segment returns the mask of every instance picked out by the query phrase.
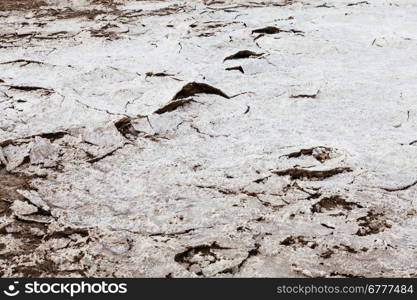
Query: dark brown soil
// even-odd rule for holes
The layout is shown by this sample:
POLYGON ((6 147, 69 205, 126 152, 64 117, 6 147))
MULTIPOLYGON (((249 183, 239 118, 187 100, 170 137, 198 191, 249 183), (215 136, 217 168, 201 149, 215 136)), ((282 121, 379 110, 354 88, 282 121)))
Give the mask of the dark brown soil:
POLYGON ((43 1, 39 0, 1 0, 0 3, 0 12, 3 11, 10 11, 17 10, 15 11, 27 10, 36 9, 47 4, 43 1))
POLYGON ((326 197, 323 198, 318 202, 312 206, 311 211, 314 213, 320 213, 326 210, 331 210, 337 208, 342 208, 346 210, 351 210, 356 207, 358 208, 362 208, 362 206, 354 202, 348 202, 343 198, 337 195, 336 196, 326 197))
POLYGON ((20 195, 17 191, 18 189, 25 190, 30 188, 29 185, 28 178, 22 175, 6 174, 0 174, 0 215, 9 215, 10 213, 9 208, 12 203, 16 200, 24 200, 24 197, 20 195))

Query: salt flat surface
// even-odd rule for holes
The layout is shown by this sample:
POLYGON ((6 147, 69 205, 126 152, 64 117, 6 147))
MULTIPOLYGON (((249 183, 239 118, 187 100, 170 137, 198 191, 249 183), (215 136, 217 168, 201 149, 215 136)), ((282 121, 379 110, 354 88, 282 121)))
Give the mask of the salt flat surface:
POLYGON ((2 276, 198 277, 291 277, 376 276, 405 277, 417 275, 417 84, 417 3, 413 0, 245 1, 140 1, 128 0, 30 1, 6 1, 0 7, 0 266, 2 276))

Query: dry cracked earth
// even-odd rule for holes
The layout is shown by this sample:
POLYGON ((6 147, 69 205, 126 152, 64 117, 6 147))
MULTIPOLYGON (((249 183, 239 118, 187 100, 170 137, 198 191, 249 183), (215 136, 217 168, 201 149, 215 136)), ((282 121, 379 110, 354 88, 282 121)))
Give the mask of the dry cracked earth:
POLYGON ((118 0, 1 0, 0 5, 0 275, 6 277, 417 277, 417 65, 417 3, 413 0, 307 0, 303 1, 195 0, 150 1, 118 0))

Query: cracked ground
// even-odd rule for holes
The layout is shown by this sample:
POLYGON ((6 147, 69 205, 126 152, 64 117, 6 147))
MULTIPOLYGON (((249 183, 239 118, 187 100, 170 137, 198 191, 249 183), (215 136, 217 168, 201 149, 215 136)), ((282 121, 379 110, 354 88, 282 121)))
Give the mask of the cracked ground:
POLYGON ((0 274, 4 277, 415 277, 417 273, 417 68, 417 6, 414 0, 247 1, 243 0, 206 1, 63 0, 1 0, 0 5, 0 274))

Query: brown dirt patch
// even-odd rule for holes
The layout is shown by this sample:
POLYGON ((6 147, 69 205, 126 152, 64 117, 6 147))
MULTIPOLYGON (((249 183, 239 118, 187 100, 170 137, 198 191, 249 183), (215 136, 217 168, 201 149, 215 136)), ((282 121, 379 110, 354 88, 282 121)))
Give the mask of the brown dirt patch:
POLYGON ((36 9, 47 4, 43 1, 39 0, 1 0, 0 3, 0 11, 8 11, 17 10, 15 11, 27 10, 36 9))
POLYGON ((16 200, 24 200, 24 197, 20 195, 17 191, 18 189, 25 190, 30 189, 29 183, 27 177, 23 175, 5 174, 0 174, 0 215, 9 215, 9 208, 12 202, 16 200))

